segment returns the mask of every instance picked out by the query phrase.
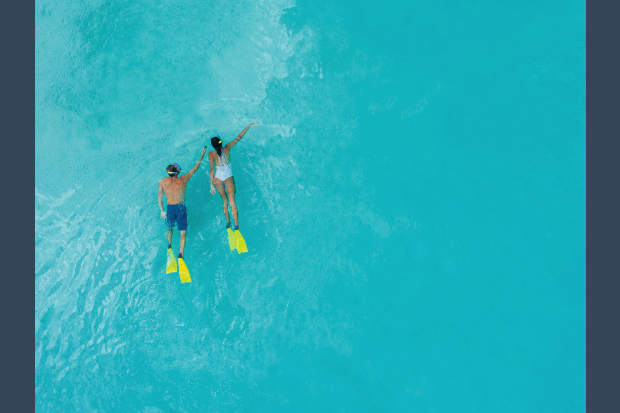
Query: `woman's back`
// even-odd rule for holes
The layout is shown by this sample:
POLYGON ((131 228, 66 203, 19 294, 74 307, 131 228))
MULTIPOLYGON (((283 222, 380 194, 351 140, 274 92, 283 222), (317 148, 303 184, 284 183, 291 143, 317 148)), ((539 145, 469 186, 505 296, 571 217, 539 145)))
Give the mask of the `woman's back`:
POLYGON ((214 162, 217 167, 225 167, 230 165, 231 164, 229 154, 230 156, 230 149, 222 148, 221 151, 222 153, 220 157, 217 153, 217 149, 209 153, 209 156, 214 162))

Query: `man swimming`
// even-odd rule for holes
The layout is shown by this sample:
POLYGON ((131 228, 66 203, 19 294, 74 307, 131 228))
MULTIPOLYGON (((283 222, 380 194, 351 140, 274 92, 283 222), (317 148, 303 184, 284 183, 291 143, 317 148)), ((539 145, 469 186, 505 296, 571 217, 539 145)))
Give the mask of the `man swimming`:
POLYGON ((161 180, 159 184, 158 202, 161 212, 161 218, 166 218, 166 223, 169 229, 166 234, 169 244, 167 249, 171 249, 171 244, 174 224, 177 223, 181 235, 180 244, 180 251, 179 258, 183 258, 184 249, 186 241, 187 219, 187 213, 184 201, 184 197, 188 181, 199 168, 202 160, 206 151, 206 146, 202 151, 201 156, 194 167, 185 175, 179 176, 181 169, 178 164, 169 165, 166 169, 169 176, 161 180), (162 197, 164 193, 166 195, 167 203, 167 212, 164 211, 162 197))
POLYGON ((253 123, 245 128, 235 139, 224 146, 223 145, 219 135, 212 138, 211 143, 215 150, 209 153, 208 157, 210 164, 210 170, 211 194, 215 194, 216 188, 223 201, 223 209, 227 222, 227 229, 231 226, 228 210, 228 204, 230 204, 235 226, 234 231, 239 231, 238 216, 238 212, 235 199, 236 191, 235 181, 233 176, 230 159, 230 151, 240 139, 241 140, 250 127, 257 125, 259 123, 253 123))

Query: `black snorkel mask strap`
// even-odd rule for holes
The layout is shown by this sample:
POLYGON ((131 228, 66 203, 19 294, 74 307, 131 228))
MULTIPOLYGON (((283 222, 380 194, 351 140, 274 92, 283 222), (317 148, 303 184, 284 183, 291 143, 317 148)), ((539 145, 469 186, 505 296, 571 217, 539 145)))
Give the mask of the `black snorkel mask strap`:
POLYGON ((167 171, 169 176, 175 175, 180 173, 182 169, 181 168, 176 162, 174 165, 176 167, 176 171, 167 171))

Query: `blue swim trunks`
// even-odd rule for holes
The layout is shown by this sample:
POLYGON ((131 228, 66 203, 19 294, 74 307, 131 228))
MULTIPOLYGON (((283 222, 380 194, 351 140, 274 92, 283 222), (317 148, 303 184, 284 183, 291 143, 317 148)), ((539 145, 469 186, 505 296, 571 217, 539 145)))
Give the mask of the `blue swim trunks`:
POLYGON ((187 213, 185 205, 182 202, 181 204, 167 205, 167 210, 166 223, 169 228, 173 228, 176 222, 178 225, 178 229, 182 231, 187 230, 187 213))

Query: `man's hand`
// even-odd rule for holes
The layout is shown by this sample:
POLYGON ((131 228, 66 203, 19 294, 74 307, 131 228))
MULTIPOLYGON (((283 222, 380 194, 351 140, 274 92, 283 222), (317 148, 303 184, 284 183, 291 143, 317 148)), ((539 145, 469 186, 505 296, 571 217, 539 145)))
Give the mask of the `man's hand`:
POLYGON ((186 174, 182 177, 183 180, 184 178, 187 182, 199 168, 206 151, 206 146, 204 146, 201 155, 200 159, 199 159, 194 167, 186 174))
POLYGON ((250 127, 258 125, 258 122, 256 122, 254 123, 249 125, 248 127, 250 127))
POLYGON ((167 213, 162 210, 161 211, 160 217, 163 219, 165 219, 167 217, 167 213))

